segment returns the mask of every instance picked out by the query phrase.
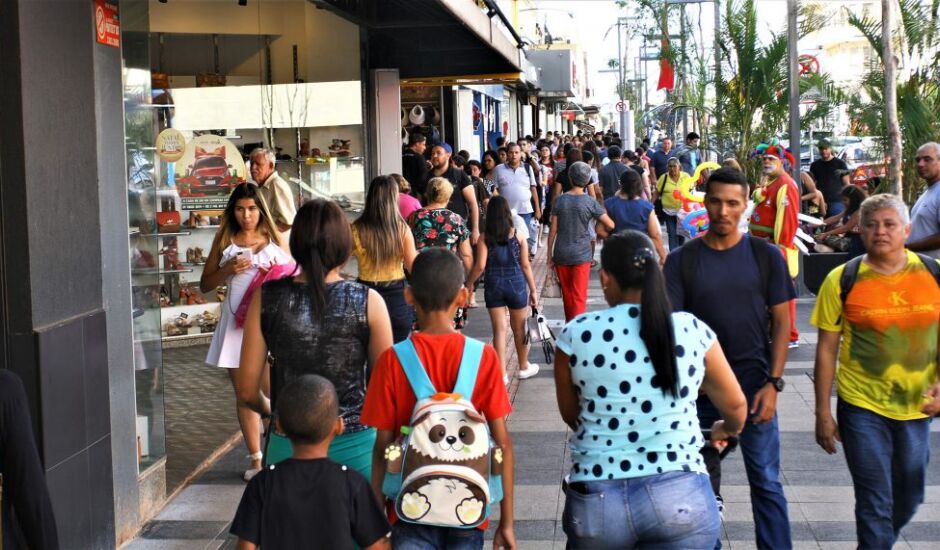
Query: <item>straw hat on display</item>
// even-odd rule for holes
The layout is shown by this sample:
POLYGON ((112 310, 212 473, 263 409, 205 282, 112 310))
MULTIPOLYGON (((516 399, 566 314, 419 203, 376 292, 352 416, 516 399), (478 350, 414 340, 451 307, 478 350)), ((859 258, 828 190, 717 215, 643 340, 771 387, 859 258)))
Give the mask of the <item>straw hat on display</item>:
POLYGON ((409 141, 409 137, 410 135, 406 128, 402 127, 402 141, 403 145, 408 145, 409 141))
POLYGON ((403 127, 407 125, 408 123, 408 117, 406 109, 403 107, 400 109, 401 113, 401 123, 403 127))
POLYGON ((441 116, 438 107, 432 106, 430 109, 432 114, 431 116, 432 120, 432 124, 439 125, 441 121, 441 116))
POLYGON ((409 114, 409 118, 410 122, 414 125, 424 125, 426 118, 426 114, 424 109, 419 105, 415 105, 411 110, 409 114))

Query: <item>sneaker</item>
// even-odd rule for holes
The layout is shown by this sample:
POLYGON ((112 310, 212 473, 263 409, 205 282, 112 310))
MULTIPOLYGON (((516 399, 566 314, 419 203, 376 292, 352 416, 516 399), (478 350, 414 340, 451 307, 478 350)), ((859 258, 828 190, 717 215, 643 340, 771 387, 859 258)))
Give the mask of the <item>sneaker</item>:
POLYGON ((504 385, 508 388, 510 380, 510 378, 508 374, 505 374, 503 377, 504 385))
POLYGON ((725 507, 723 499, 720 495, 716 495, 716 502, 719 514, 720 520, 723 521, 724 519, 724 513, 725 507))
POLYGON ((799 348, 799 342, 797 341, 791 341, 788 346, 789 349, 795 349, 799 348))
POLYGON ((247 483, 249 481, 258 474, 261 470, 259 469, 249 469, 244 472, 243 478, 247 483))
POLYGON ((519 369, 518 374, 520 380, 524 380, 530 378, 534 376, 539 373, 540 368, 538 364, 528 363, 528 367, 524 369, 519 369))

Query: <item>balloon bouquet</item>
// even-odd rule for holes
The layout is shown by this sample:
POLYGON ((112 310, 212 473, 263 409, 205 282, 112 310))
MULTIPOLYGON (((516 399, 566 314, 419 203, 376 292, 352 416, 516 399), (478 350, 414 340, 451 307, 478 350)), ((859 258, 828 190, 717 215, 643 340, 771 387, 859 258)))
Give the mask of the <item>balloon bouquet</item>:
POLYGON ((721 167, 717 162, 705 162, 699 164, 692 176, 687 176, 681 179, 673 193, 675 198, 681 202, 681 207, 677 213, 677 228, 679 233, 688 239, 692 239, 703 235, 708 229, 709 220, 704 204, 704 193, 695 190, 696 185, 705 170, 715 170, 721 167))

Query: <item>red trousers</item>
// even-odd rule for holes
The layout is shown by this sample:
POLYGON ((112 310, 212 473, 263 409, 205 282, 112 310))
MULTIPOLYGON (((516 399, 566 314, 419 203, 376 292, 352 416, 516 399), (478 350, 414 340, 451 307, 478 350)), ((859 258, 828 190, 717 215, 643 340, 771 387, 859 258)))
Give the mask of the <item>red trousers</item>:
POLYGON ((590 272, 590 262, 576 265, 556 265, 555 267, 562 293, 566 322, 586 311, 587 294, 590 272))

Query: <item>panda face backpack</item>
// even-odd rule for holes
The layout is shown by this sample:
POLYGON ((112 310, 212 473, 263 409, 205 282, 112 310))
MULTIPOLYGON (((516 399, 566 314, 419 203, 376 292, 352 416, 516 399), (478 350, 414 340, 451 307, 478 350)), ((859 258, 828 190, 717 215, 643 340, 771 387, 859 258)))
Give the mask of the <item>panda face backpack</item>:
POLYGON ((395 509, 399 519, 411 523, 443 527, 476 528, 488 518, 491 505, 502 500, 502 450, 494 444, 485 418, 476 410, 471 401, 483 348, 482 342, 466 338, 456 383, 451 393, 438 392, 431 383, 410 338, 395 345, 394 350, 417 398, 409 427, 402 427, 402 437, 385 449, 386 473, 383 483, 383 493, 394 501, 395 509))

